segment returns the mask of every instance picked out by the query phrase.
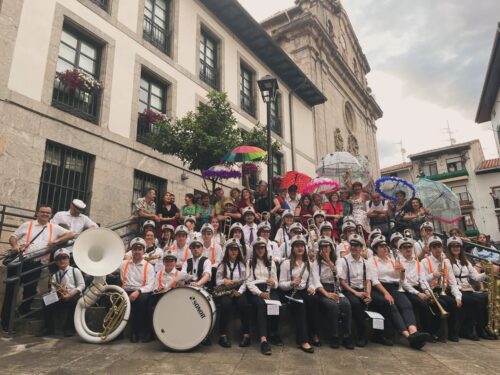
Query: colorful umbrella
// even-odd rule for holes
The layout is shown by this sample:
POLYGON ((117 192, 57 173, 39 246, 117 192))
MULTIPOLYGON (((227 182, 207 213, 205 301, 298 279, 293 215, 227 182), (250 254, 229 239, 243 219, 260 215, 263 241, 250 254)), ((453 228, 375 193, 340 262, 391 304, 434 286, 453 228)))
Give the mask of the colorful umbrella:
POLYGON ((357 159, 352 155, 349 152, 341 151, 327 154, 322 160, 319 164, 316 169, 316 173, 320 176, 325 177, 338 177, 351 170, 355 167, 361 167, 357 159))
POLYGON ((460 207, 459 199, 455 193, 446 185, 437 181, 433 181, 425 178, 420 178, 415 185, 416 196, 422 200, 423 206, 429 210, 429 214, 433 217, 434 220, 447 224, 453 224, 461 220, 462 217, 460 207))
POLYGON ((322 177, 318 177, 312 180, 303 188, 303 193, 307 194, 311 194, 315 193, 320 194, 327 194, 334 191, 340 189, 340 184, 328 178, 322 177))
POLYGON ((280 184, 280 188, 287 189, 292 185, 296 185, 298 188, 298 192, 302 194, 303 188, 313 179, 305 174, 295 171, 288 171, 284 176, 280 184))
POLYGON ((236 165, 232 166, 220 164, 211 167, 207 170, 202 170, 202 177, 210 179, 213 178, 218 179, 216 178, 222 179, 241 178, 242 175, 239 169, 236 165))
POLYGON ((223 161, 227 163, 246 162, 266 158, 267 152, 257 147, 251 146, 239 146, 234 149, 230 152, 224 156, 223 161))
POLYGON ((375 181, 375 190, 379 193, 385 198, 397 203, 395 196, 398 191, 403 191, 406 195, 406 199, 408 200, 414 197, 416 193, 415 187, 410 183, 402 178, 394 177, 382 177, 375 181))

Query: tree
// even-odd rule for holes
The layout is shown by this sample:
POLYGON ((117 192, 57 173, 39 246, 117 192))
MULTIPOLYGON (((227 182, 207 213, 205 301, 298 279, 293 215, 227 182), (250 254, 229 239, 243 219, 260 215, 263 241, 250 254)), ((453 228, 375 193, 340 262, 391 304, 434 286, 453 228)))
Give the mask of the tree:
MULTIPOLYGON (((171 119, 167 121, 155 123, 157 131, 149 141, 153 148, 167 155, 175 155, 188 166, 189 170, 206 170, 215 165, 220 164, 225 154, 240 145, 247 144, 265 149, 267 148, 265 128, 258 124, 250 131, 244 134, 239 130, 226 93, 211 90, 207 96, 208 102, 199 104, 195 112, 190 112, 180 119, 171 119)), ((211 189, 207 186, 207 178, 203 180, 208 193, 215 191, 216 184, 220 182, 220 178, 212 177, 208 179, 211 183, 211 189)), ((273 149, 280 150, 280 143, 274 142, 273 149)))

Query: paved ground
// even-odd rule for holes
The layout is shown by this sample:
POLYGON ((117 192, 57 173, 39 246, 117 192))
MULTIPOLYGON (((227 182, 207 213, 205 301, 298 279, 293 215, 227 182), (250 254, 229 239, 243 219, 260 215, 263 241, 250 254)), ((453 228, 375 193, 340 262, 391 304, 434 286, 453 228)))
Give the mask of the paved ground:
POLYGON ((216 345, 209 347, 201 347, 190 353, 169 353, 158 341, 147 344, 131 344, 126 339, 102 346, 93 345, 84 343, 77 337, 66 339, 55 337, 41 339, 30 336, 23 336, 12 339, 0 338, 0 373, 5 374, 121 374, 187 374, 191 375, 234 374, 340 374, 344 373, 358 374, 498 374, 500 367, 500 341, 483 341, 476 343, 464 340, 456 344, 429 344, 421 351, 414 351, 401 344, 388 348, 373 344, 366 348, 349 351, 342 349, 338 350, 322 347, 313 354, 306 354, 290 345, 281 348, 273 347, 273 354, 269 357, 261 355, 256 344, 244 349, 237 347, 224 349, 216 345))

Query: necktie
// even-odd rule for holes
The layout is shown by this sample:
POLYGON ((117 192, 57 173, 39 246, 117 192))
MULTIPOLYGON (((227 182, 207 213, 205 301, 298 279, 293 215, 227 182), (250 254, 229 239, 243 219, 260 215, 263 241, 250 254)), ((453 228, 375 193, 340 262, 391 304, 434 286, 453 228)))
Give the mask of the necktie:
POLYGON ((249 243, 252 244, 254 240, 253 227, 251 227, 250 230, 249 243))

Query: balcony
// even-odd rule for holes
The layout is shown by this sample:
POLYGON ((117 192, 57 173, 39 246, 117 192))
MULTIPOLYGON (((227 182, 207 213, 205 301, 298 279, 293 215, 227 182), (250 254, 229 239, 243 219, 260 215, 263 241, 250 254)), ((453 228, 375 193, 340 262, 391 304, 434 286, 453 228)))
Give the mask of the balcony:
POLYGON ((156 24, 148 17, 144 17, 144 23, 143 38, 148 41, 156 47, 164 52, 168 54, 169 50, 169 34, 167 30, 156 24))
POLYGON ((218 76, 216 68, 209 65, 204 61, 200 59, 200 79, 206 83, 213 88, 217 90, 219 89, 218 78, 218 76))
POLYGON ((67 87, 60 81, 57 78, 54 82, 54 88, 52 98, 52 106, 53 106, 90 122, 97 123, 98 105, 98 99, 99 95, 96 93, 91 93, 67 87))
POLYGON ((136 136, 137 142, 150 146, 151 144, 150 139, 154 136, 159 134, 157 126, 149 121, 148 117, 141 113, 138 114, 137 130, 137 134, 136 136))
POLYGON ((468 209, 473 209, 473 201, 469 193, 467 192, 463 192, 461 193, 457 193, 459 200, 461 210, 468 209))
POLYGON ((462 170, 451 172, 442 173, 429 176, 426 176, 427 179, 435 181, 440 181, 444 180, 455 179, 458 177, 464 177, 464 176, 468 177, 468 172, 466 169, 462 169, 462 170))

